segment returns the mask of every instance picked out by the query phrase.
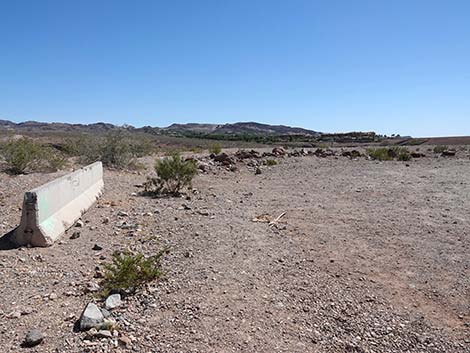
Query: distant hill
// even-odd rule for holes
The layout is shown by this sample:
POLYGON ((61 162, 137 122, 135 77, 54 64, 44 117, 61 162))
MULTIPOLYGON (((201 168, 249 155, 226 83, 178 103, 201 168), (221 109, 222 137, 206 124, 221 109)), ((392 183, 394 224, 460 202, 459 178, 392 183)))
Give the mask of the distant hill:
MULTIPOLYGON (((155 134, 163 134, 186 135, 191 134, 208 135, 217 134, 240 135, 244 134, 259 135, 294 135, 319 136, 320 133, 310 130, 299 128, 280 125, 271 125, 252 122, 240 122, 231 124, 201 124, 197 123, 179 124, 173 124, 165 128, 153 127, 148 126, 141 128, 137 128, 127 125, 124 128, 128 130, 147 132, 155 134)), ((98 133, 120 128, 123 128, 112 124, 99 122, 91 124, 80 124, 58 123, 56 122, 50 123, 31 121, 16 123, 6 120, 0 120, 0 129, 12 130, 18 132, 45 132, 49 131, 62 132, 91 132, 98 133)))
MULTIPOLYGON (((137 128, 130 125, 119 126, 101 122, 90 124, 74 124, 54 122, 50 123, 31 121, 16 123, 6 120, 0 120, 0 131, 9 131, 17 134, 66 133, 88 133, 99 134, 114 130, 123 129, 135 133, 145 133, 158 136, 199 138, 216 140, 247 141, 260 143, 299 142, 315 142, 354 143, 370 143, 379 141, 381 137, 372 132, 359 132, 337 133, 330 134, 301 128, 281 125, 272 125, 253 122, 242 122, 222 124, 205 124, 199 123, 173 124, 165 128, 148 126, 137 128)), ((394 143, 400 143, 395 138, 394 143)))
POLYGON ((118 127, 112 124, 100 122, 91 124, 80 124, 58 123, 57 122, 49 123, 33 121, 28 121, 19 123, 15 123, 7 120, 0 120, 0 129, 10 130, 17 132, 91 132, 97 132, 95 133, 105 132, 113 129, 117 129, 118 127))
POLYGON ((301 128, 285 126, 283 125, 272 125, 253 122, 240 122, 236 123, 219 125, 215 124, 197 124, 193 123, 187 124, 174 124, 162 129, 163 131, 179 133, 189 133, 213 135, 214 134, 221 134, 240 135, 244 134, 263 135, 299 135, 312 136, 312 137, 321 135, 321 133, 314 131, 301 128))

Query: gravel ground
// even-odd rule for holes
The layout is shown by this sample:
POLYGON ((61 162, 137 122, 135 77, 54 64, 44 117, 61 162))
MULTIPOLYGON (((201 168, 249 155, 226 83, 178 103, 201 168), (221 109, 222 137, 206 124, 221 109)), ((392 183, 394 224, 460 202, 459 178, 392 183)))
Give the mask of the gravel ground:
MULTIPOLYGON (((376 162, 364 159, 303 157, 279 158, 280 165, 262 168, 259 176, 242 161, 235 172, 213 166, 198 176, 188 197, 156 199, 137 195, 147 173, 105 171, 105 195, 83 216, 84 227, 70 229, 60 242, 49 248, 4 249, 0 251, 0 351, 5 352, 125 352, 437 352, 470 352, 470 161, 467 155, 454 158, 422 158, 407 162, 376 162), (125 298, 124 305, 111 312, 119 326, 113 338, 103 338, 72 331, 85 305, 91 301, 102 305, 93 292, 103 264, 109 262, 113 251, 127 249, 153 254, 166 246, 171 250, 164 260, 165 278, 149 285, 137 295, 125 298), (28 330, 38 328, 45 336, 43 342, 34 348, 19 348, 28 330), (278 216, 286 213, 274 226, 252 220, 261 215, 278 216), (69 239, 74 231, 80 231, 80 238, 69 239), (92 250, 96 243, 104 250, 92 250)), ((51 174, 34 174, 13 177, 0 172, 0 233, 5 234, 19 223, 22 193, 66 172, 51 174)), ((149 171, 153 160, 144 159, 149 171)))

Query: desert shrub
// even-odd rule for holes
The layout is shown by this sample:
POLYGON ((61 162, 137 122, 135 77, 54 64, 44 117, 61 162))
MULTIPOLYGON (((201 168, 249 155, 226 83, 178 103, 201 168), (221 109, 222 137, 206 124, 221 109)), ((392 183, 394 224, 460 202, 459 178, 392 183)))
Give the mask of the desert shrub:
POLYGON ((269 166, 274 166, 278 164, 278 162, 276 160, 272 159, 267 159, 266 161, 266 165, 269 166))
POLYGON ((356 150, 352 150, 351 153, 351 158, 357 158, 361 157, 361 153, 360 152, 356 150))
POLYGON ((157 194, 166 193, 176 195, 185 187, 190 187, 192 180, 197 173, 197 167, 195 161, 191 160, 184 160, 179 154, 175 154, 170 157, 166 157, 157 161, 155 165, 155 170, 157 173, 157 178, 148 178, 147 182, 144 185, 144 189, 147 194, 157 194))
POLYGON ((367 153, 371 158, 375 160, 384 161, 393 160, 394 157, 390 155, 389 150, 391 149, 387 148, 383 147, 384 148, 371 148, 367 149, 367 153))
POLYGON ((61 143, 61 150, 66 154, 69 156, 79 156, 81 151, 82 146, 86 145, 85 144, 85 140, 89 140, 90 139, 85 136, 81 136, 79 137, 69 138, 65 138, 61 143))
POLYGON ((138 158, 150 155, 154 152, 155 149, 153 145, 152 140, 144 136, 140 136, 137 138, 129 138, 128 141, 130 149, 130 154, 131 152, 132 156, 138 158))
POLYGON ((39 144, 28 138, 20 138, 22 139, 12 140, 5 144, 2 149, 1 152, 10 172, 14 174, 21 174, 28 170, 35 169, 39 161, 41 152, 40 153, 41 148, 39 144))
POLYGON ((131 294, 141 287, 145 284, 161 277, 163 273, 161 267, 161 260, 164 254, 168 250, 163 250, 153 256, 147 257, 139 253, 135 254, 128 252, 121 253, 115 252, 112 258, 112 262, 104 266, 104 278, 101 284, 102 292, 102 296, 107 296, 113 292, 117 292, 125 294, 131 294))
POLYGON ((133 158, 132 150, 131 145, 125 134, 120 131, 111 132, 106 135, 103 143, 100 149, 100 159, 104 165, 119 168, 124 168, 128 166, 131 162, 133 158))
POLYGON ((65 142, 64 148, 71 155, 78 156, 80 162, 86 164, 101 161, 106 166, 121 169, 128 168, 133 169, 136 164, 135 159, 153 153, 152 141, 147 138, 142 136, 134 136, 122 130, 109 131, 106 135, 102 136, 83 135, 75 139, 70 139, 65 142))
POLYGON ((412 157, 410 153, 405 147, 405 149, 401 148, 397 153, 397 157, 396 157, 398 161, 408 161, 412 159, 412 157))
POLYGON ((221 145, 218 143, 216 143, 209 146, 209 153, 218 155, 219 154, 221 153, 222 149, 221 145))
POLYGON ((444 152, 448 150, 448 146, 444 145, 438 145, 440 146, 436 146, 433 148, 433 152, 437 154, 443 153, 444 152))
POLYGON ((65 156, 49 147, 45 147, 31 139, 22 137, 22 138, 8 141, 1 149, 0 153, 4 159, 7 165, 8 171, 14 174, 22 174, 31 171, 55 171, 62 168, 66 162, 65 156))
POLYGON ((400 161, 408 161, 412 158, 409 150, 405 147, 394 146, 389 148, 384 147, 373 149, 375 148, 368 148, 367 153, 373 160, 387 161, 396 159, 400 161))
POLYGON ((191 152, 196 153, 201 153, 203 152, 203 148, 199 146, 194 146, 196 147, 191 147, 190 150, 191 152))
POLYGON ((48 147, 44 147, 42 150, 42 158, 45 162, 45 164, 44 169, 50 171, 56 171, 64 168, 67 163, 67 156, 62 153, 52 148, 48 147))

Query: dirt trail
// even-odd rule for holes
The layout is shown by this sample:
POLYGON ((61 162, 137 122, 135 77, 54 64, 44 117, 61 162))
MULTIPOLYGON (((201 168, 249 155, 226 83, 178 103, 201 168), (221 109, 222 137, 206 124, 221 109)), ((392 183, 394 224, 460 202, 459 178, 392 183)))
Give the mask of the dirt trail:
MULTIPOLYGON (((92 295, 83 293, 101 263, 108 261, 113 250, 128 248, 151 254, 168 245, 171 250, 165 261, 166 280, 150 285, 143 293, 126 300, 126 306, 115 313, 123 334, 131 337, 133 351, 153 352, 469 352, 470 224, 470 161, 427 158, 409 163, 392 162, 380 163, 364 160, 304 157, 283 159, 280 165, 266 168, 257 176, 242 165, 236 173, 220 169, 198 176, 194 184, 197 192, 190 195, 190 199, 176 198, 153 199, 131 195, 141 189, 134 186, 145 180, 145 175, 107 171, 105 175, 106 192, 98 204, 84 216, 85 225, 78 240, 69 240, 70 234, 59 244, 47 249, 17 249, 0 252, 0 274, 5 282, 0 289, 1 302, 0 343, 6 352, 16 352, 26 329, 39 324, 48 336, 36 352, 93 352, 126 351, 123 347, 114 348, 111 341, 86 342, 84 334, 72 333, 73 323, 92 295), (287 212, 276 228, 251 220, 263 214, 277 215, 287 212), (121 230, 117 224, 123 220, 141 230, 121 230), (9 318, 10 312, 32 310, 16 318, 9 318), (105 248, 100 253, 91 249, 96 242, 105 248), (48 300, 49 293, 57 293, 58 299, 48 300), (127 211, 128 217, 117 216, 119 211, 127 211)), ((2 189, 2 221, 6 230, 18 222, 22 191, 55 176, 35 175, 13 178, 0 174, 2 189)))

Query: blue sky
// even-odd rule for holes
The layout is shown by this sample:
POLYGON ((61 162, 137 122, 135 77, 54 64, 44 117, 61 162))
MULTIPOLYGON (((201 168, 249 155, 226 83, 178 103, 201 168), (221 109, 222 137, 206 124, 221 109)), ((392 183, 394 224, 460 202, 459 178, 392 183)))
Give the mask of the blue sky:
POLYGON ((78 122, 85 123, 103 121, 121 124, 165 126, 175 122, 215 122, 253 121, 300 126, 326 132, 370 130, 388 134, 395 133, 417 136, 470 135, 470 0, 368 0, 202 0, 132 1, 78 0, 74 1, 0 0, 0 119, 78 122))

